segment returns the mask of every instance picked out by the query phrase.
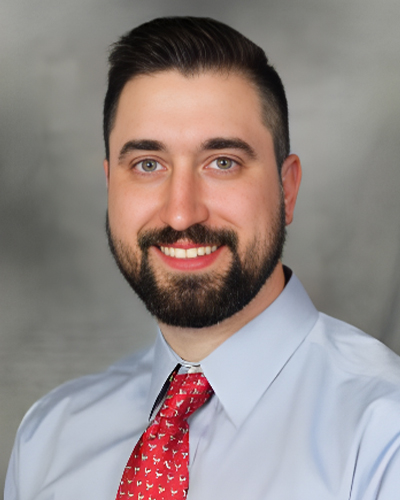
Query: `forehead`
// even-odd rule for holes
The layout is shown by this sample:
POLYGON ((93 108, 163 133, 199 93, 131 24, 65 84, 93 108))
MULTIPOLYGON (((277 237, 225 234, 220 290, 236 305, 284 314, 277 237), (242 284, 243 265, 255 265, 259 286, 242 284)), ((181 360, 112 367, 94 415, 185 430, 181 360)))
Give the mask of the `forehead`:
POLYGON ((261 99, 253 84, 245 77, 237 73, 206 72, 187 77, 176 71, 165 71, 149 75, 141 75, 134 78, 126 84, 120 96, 113 128, 110 135, 110 143, 111 149, 125 140, 149 138, 160 140, 167 144, 175 144, 196 145, 212 137, 231 136, 255 142, 262 136, 271 136, 263 121, 261 99))

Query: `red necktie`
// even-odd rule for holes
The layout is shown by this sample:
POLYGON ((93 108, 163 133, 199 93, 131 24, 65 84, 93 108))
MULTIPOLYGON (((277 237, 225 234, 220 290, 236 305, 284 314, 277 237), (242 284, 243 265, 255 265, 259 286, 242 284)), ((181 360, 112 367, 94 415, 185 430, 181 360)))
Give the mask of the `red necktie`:
POLYGON ((134 500, 181 500, 186 497, 189 485, 189 427, 187 418, 210 398, 213 392, 203 373, 176 374, 170 385, 164 403, 153 421, 145 431, 133 451, 124 470, 116 500, 128 500, 128 496, 134 500))

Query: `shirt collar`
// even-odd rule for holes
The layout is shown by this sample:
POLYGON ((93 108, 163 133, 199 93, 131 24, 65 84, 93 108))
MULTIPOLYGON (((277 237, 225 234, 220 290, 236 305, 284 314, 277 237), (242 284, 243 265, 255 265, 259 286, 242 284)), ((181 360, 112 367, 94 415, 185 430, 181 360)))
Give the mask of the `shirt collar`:
MULTIPOLYGON (((238 427, 242 424, 259 400, 301 344, 316 322, 318 313, 297 277, 293 274, 283 291, 273 303, 259 315, 229 338, 201 362, 202 369, 224 409, 232 422, 238 427)), ((153 373, 147 403, 149 413, 166 379, 177 364, 182 362, 181 358, 172 350, 159 331, 155 344, 153 373)))
POLYGON ((172 349, 167 343, 159 329, 154 346, 154 360, 150 388, 146 403, 146 407, 149 417, 151 416, 151 411, 156 400, 165 382, 178 363, 182 365, 182 360, 172 349))

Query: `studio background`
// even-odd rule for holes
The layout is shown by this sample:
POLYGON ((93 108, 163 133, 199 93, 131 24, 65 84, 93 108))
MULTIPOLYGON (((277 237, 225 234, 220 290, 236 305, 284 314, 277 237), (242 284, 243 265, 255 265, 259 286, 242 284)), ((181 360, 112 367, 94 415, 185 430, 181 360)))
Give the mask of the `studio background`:
POLYGON ((0 7, 0 419, 0 475, 3 480, 15 433, 23 415, 34 401, 65 380, 103 369, 123 355, 152 342, 157 327, 120 276, 108 252, 104 231, 106 191, 102 166, 103 154, 101 113, 106 84, 108 46, 129 29, 154 17, 166 15, 208 15, 228 23, 262 46, 282 77, 289 99, 292 148, 302 159, 304 175, 294 222, 290 228, 283 261, 296 272, 319 309, 360 327, 400 352, 400 195, 400 29, 400 3, 396 0, 286 0, 242 1, 103 0, 2 0, 0 7))

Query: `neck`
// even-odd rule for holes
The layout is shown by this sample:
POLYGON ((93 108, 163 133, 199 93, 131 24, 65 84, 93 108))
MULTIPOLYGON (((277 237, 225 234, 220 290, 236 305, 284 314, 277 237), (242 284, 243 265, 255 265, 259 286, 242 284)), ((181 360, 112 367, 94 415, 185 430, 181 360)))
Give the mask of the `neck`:
POLYGON ((190 362, 199 362, 206 357, 227 339, 261 313, 265 309, 280 295, 285 285, 285 278, 282 264, 279 262, 274 271, 253 300, 240 311, 231 317, 226 319, 220 323, 206 328, 183 328, 159 323, 160 329, 171 348, 183 359, 190 362))

